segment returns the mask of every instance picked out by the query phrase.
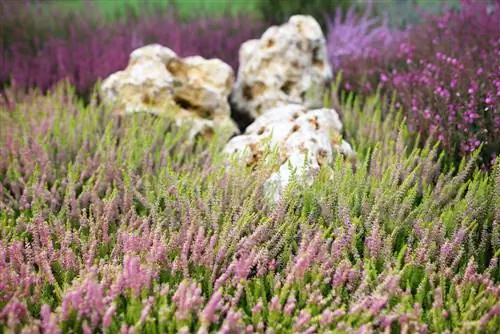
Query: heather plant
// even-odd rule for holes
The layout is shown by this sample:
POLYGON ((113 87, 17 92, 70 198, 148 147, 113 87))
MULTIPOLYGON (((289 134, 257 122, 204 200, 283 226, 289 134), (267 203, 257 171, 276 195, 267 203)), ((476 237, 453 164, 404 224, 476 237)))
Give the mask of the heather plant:
POLYGON ((360 16, 353 6, 344 14, 341 10, 337 10, 334 16, 327 16, 327 47, 329 60, 334 70, 342 73, 343 80, 342 89, 352 91, 368 94, 373 93, 380 81, 380 73, 391 67, 397 61, 396 56, 398 44, 406 39, 407 31, 390 29, 387 16, 381 18, 373 15, 373 6, 368 6, 360 16))
MULTIPOLYGON (((73 20, 74 13, 47 8, 40 13, 54 13, 55 17, 61 17, 65 20, 55 20, 54 29, 47 28, 47 32, 38 36, 31 33, 20 24, 21 18, 31 23, 37 15, 30 6, 26 5, 25 11, 19 11, 25 16, 15 16, 14 23, 5 22, 6 35, 22 35, 5 42, 0 52, 0 83, 3 87, 11 85, 19 89, 38 88, 45 92, 62 80, 68 79, 76 88, 79 94, 87 97, 97 81, 125 67, 130 53, 136 48, 151 43, 157 43, 167 46, 182 56, 199 55, 209 58, 220 58, 236 69, 238 64, 238 49, 244 41, 259 36, 263 29, 262 24, 252 19, 243 19, 238 17, 203 18, 185 22, 177 19, 166 11, 117 22, 109 23, 96 11, 81 18, 73 20)), ((4 6, 6 16, 10 15, 8 11, 19 6, 4 6)), ((43 24, 35 20, 34 26, 38 27, 43 24)))
POLYGON ((454 170, 445 167, 435 145, 416 146, 405 122, 390 102, 376 95, 362 99, 351 94, 339 101, 347 139, 355 145, 359 161, 355 170, 339 156, 331 168, 324 168, 311 188, 294 181, 283 200, 277 203, 266 202, 261 186, 272 171, 272 161, 252 170, 234 161, 236 168, 226 168, 221 151, 228 135, 220 132, 211 142, 187 140, 187 129, 173 127, 168 119, 146 115, 118 117, 92 99, 84 106, 69 86, 62 86, 47 96, 34 93, 16 101, 16 108, 0 110, 0 325, 4 331, 51 332, 197 332, 292 332, 309 333, 327 331, 358 332, 493 332, 500 326, 499 283, 500 163, 489 173, 478 172, 473 163, 478 151, 454 170), (382 118, 382 109, 391 111, 382 118))
POLYGON ((469 154, 483 143, 484 147, 481 163, 490 167, 499 147, 500 112, 498 108, 498 99, 500 80, 498 57, 500 44, 498 4, 485 2, 477 3, 462 1, 460 10, 451 10, 441 15, 426 15, 423 22, 404 32, 391 30, 385 22, 375 21, 366 15, 358 19, 351 11, 344 20, 330 20, 328 40, 331 60, 335 68, 343 73, 343 89, 365 94, 376 91, 379 87, 389 94, 396 94, 398 104, 406 111, 410 129, 421 134, 421 138, 426 138, 433 133, 452 157, 461 157, 469 154))
POLYGON ((498 29, 500 25, 499 5, 490 6, 486 3, 471 3, 463 2, 461 11, 449 12, 442 16, 428 18, 425 23, 412 31, 407 42, 400 45, 399 54, 405 60, 406 64, 403 69, 395 69, 390 76, 389 83, 398 93, 399 100, 411 113, 412 126, 425 136, 433 132, 452 153, 464 155, 474 151, 481 143, 485 144, 486 157, 494 157, 499 148, 500 120, 499 100, 500 92, 500 33, 498 29), (474 35, 470 33, 472 28, 474 35))

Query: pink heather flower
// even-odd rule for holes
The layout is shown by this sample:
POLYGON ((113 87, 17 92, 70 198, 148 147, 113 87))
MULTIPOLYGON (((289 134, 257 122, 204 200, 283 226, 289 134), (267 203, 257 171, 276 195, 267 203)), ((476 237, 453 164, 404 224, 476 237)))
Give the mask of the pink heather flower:
POLYGON ((361 326, 356 333, 359 334, 366 334, 371 333, 371 326, 367 324, 365 324, 361 326))
POLYGON ((172 298, 176 306, 176 310, 175 315, 178 320, 184 320, 188 319, 192 312, 196 312, 202 303, 203 299, 201 295, 201 289, 198 284, 194 283, 190 283, 187 281, 182 281, 179 285, 177 290, 172 298))
POLYGON ((160 291, 160 296, 166 296, 170 291, 170 285, 168 284, 162 284, 160 291))
POLYGON ((306 238, 303 239, 292 270, 287 279, 288 281, 295 280, 303 278, 304 274, 309 267, 317 260, 317 254, 321 244, 322 240, 321 236, 318 232, 315 236, 313 240, 306 240, 306 238))
POLYGON ((473 258, 471 258, 468 263, 464 273, 463 282, 474 282, 477 274, 477 265, 473 258))
POLYGON ((326 326, 332 323, 332 322, 334 318, 334 314, 329 309, 325 309, 322 313, 321 315, 320 324, 322 326, 326 326))
POLYGON ((66 320, 71 310, 75 310, 76 312, 81 318, 90 317, 91 321, 91 326, 96 327, 100 319, 104 312, 104 297, 103 288, 100 283, 96 282, 93 277, 93 273, 80 284, 74 287, 63 296, 62 306, 63 316, 66 320))
POLYGON ((250 254, 246 253, 240 256, 236 261, 235 267, 234 272, 235 270, 235 277, 238 281, 242 279, 246 279, 249 273, 253 263, 255 257, 254 253, 250 254))
POLYGON ((333 277, 332 282, 333 287, 340 287, 347 283, 349 279, 349 274, 351 270, 351 265, 349 261, 345 260, 343 260, 338 266, 335 272, 333 277))
POLYGON ((261 312, 262 308, 263 308, 263 304, 262 299, 259 298, 259 300, 256 305, 252 308, 252 314, 255 315, 261 312))
POLYGON ((103 317, 103 327, 108 329, 111 324, 114 314, 116 310, 116 304, 113 302, 108 308, 105 313, 103 317))
POLYGON ((233 273, 236 266, 236 262, 232 261, 234 262, 229 263, 231 264, 226 268, 225 272, 220 275, 220 277, 216 280, 214 285, 215 289, 217 289, 221 288, 228 279, 233 273))
POLYGON ((194 246, 192 251, 191 260, 195 263, 197 263, 201 257, 201 255, 206 247, 207 242, 205 236, 205 229, 202 227, 198 227, 198 232, 195 239, 194 246))
POLYGON ((152 273, 150 269, 145 266, 141 265, 139 257, 126 255, 124 259, 123 270, 119 278, 115 287, 115 293, 119 293, 123 292, 123 289, 131 288, 137 297, 143 288, 150 286, 152 278, 152 273))
POLYGON ((276 268, 276 261, 277 260, 273 259, 269 262, 269 265, 268 266, 270 271, 274 271, 276 268))
POLYGON ((145 322, 149 314, 154 303, 154 297, 150 296, 144 303, 143 310, 142 308, 141 313, 139 321, 141 324, 145 322))
POLYGON ((241 326, 240 325, 242 318, 241 312, 230 309, 228 312, 226 317, 223 323, 221 331, 225 333, 241 332, 242 330, 241 326))
POLYGON ((382 242, 381 238, 379 234, 379 226, 378 224, 374 226, 373 225, 371 235, 365 240, 365 244, 367 247, 369 251, 370 256, 373 258, 379 257, 378 256, 380 252, 382 242))
POLYGON ((222 298, 222 291, 219 289, 212 295, 202 312, 200 317, 203 323, 208 326, 209 325, 217 321, 217 318, 216 311, 219 310, 222 306, 221 302, 222 298))
POLYGON ((340 317, 345 315, 347 313, 342 309, 338 309, 333 312, 333 317, 336 318, 340 317))
POLYGON ((40 314, 41 316, 41 329, 42 327, 44 333, 50 333, 57 334, 61 333, 61 331, 58 327, 58 319, 56 315, 51 313, 50 306, 46 304, 44 304, 41 308, 40 314))
POLYGON ((14 297, 4 306, 2 310, 0 310, 0 319, 9 319, 9 323, 11 320, 15 323, 17 323, 23 319, 27 312, 27 309, 25 305, 20 302, 17 298, 18 297, 14 297))
POLYGON ((187 334, 191 333, 188 326, 183 326, 185 327, 180 328, 177 333, 180 334, 187 334))
POLYGON ((83 334, 92 334, 92 330, 89 326, 87 321, 85 320, 82 325, 82 328, 83 334))
POLYGON ((398 317, 396 316, 386 316, 384 315, 379 317, 380 326, 384 329, 390 329, 392 322, 398 317))
POLYGON ((380 312, 385 306, 387 304, 388 298, 387 296, 382 296, 378 297, 372 297, 371 300, 370 311, 374 314, 376 315, 380 313, 380 312))
POLYGON ((270 302, 270 303, 269 307, 270 311, 279 312, 281 312, 281 305, 278 296, 273 296, 270 302))
POLYGON ((295 331, 299 331, 308 323, 311 318, 310 312, 305 309, 304 309, 302 310, 301 310, 297 319, 295 323, 294 328, 295 331))
POLYGON ((133 326, 127 327, 127 325, 126 324, 122 324, 120 331, 121 334, 135 334, 135 330, 133 326))
POLYGON ((437 287, 435 291, 434 292, 434 297, 433 308, 442 308, 443 306, 443 298, 442 291, 441 287, 437 287))
POLYGON ((312 334, 317 332, 317 327, 318 326, 314 325, 310 327, 303 332, 301 333, 304 334, 312 334))
POLYGON ((201 326, 203 327, 200 327, 197 333, 198 334, 208 334, 208 331, 206 327, 205 326, 201 326))
POLYGON ((293 294, 289 296, 285 305, 283 311, 286 315, 290 316, 293 312, 295 308, 296 304, 296 299, 294 295, 293 294))
POLYGON ((495 317, 499 316, 500 314, 500 304, 497 304, 491 308, 488 312, 488 313, 483 316, 480 320, 479 323, 480 323, 480 327, 483 328, 495 317))
POLYGON ((231 300, 230 304, 232 307, 236 307, 240 300, 243 295, 245 286, 243 284, 239 283, 238 282, 237 290, 233 298, 231 298, 231 300))
POLYGON ((401 277, 398 275, 390 275, 386 277, 383 284, 384 290, 389 293, 393 293, 399 289, 400 289, 399 285, 401 277))

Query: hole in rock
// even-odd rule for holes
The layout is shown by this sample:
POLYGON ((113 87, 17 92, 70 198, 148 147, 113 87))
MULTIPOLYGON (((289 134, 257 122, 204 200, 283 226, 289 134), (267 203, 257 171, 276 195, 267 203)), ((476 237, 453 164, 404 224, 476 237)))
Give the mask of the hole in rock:
POLYGON ((287 80, 281 87, 280 89, 286 94, 289 95, 293 86, 295 83, 293 81, 287 80))
POLYGON ((175 76, 180 76, 185 77, 187 73, 185 72, 187 72, 183 63, 176 59, 172 59, 174 60, 169 61, 166 67, 168 71, 174 75, 175 76))
POLYGON ((211 111, 207 109, 201 108, 198 106, 193 104, 189 101, 183 98, 176 96, 175 98, 174 96, 174 101, 179 107, 183 109, 192 111, 196 113, 199 117, 206 119, 212 119, 212 113, 211 111))
POLYGON ((275 43, 274 39, 268 39, 266 44, 266 48, 270 48, 274 46, 275 44, 275 43))
POLYGON ((245 129, 254 121, 253 117, 247 112, 238 107, 234 102, 235 101, 231 98, 229 99, 231 110, 231 117, 236 123, 241 133, 244 133, 245 129))
POLYGON ((319 46, 315 46, 312 51, 312 62, 315 63, 315 61, 320 60, 318 59, 319 55, 319 46))
POLYGON ((246 85, 245 85, 242 90, 243 97, 247 100, 251 100, 253 97, 252 92, 252 88, 250 86, 246 85))
POLYGON ((313 61, 313 65, 321 69, 323 69, 324 65, 324 62, 322 60, 316 59, 314 60, 313 61))
POLYGON ((317 131, 320 127, 318 120, 318 117, 316 116, 313 117, 308 120, 313 126, 317 131))
POLYGON ((141 101, 142 101, 143 104, 148 105, 153 105, 155 101, 154 100, 148 93, 145 93, 142 97, 141 101))

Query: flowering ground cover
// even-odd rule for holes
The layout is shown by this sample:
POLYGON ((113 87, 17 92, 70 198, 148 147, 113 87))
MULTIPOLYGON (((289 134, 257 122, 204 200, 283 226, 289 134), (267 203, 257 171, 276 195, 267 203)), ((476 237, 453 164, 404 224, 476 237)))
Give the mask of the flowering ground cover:
POLYGON ((275 170, 277 158, 250 168, 235 159, 229 169, 222 150, 230 134, 218 133, 209 140, 188 140, 188 128, 175 126, 171 119, 144 114, 116 116, 96 98, 99 79, 125 66, 130 51, 144 44, 159 42, 184 55, 199 54, 223 59, 236 69, 239 44, 260 35, 267 25, 260 21, 226 17, 181 22, 162 16, 139 17, 127 22, 109 22, 91 13, 78 18, 61 13, 50 21, 34 6, 0 8, 0 332, 11 333, 342 333, 346 332, 369 333, 497 333, 500 327, 500 232, 499 89, 499 6, 494 2, 476 4, 463 0, 460 9, 421 17, 417 25, 396 31, 387 20, 353 11, 328 16, 328 53, 338 77, 324 103, 338 110, 344 127, 344 136, 357 153, 357 165, 347 164, 339 154, 332 166, 324 166, 310 188, 295 179, 280 202, 270 202, 263 194, 263 184, 275 170))
POLYGON ((2 49, 0 49, 0 86, 15 86, 19 89, 38 88, 45 92, 61 80, 68 79, 76 88, 80 95, 88 96, 95 82, 125 67, 130 53, 135 49, 146 44, 155 43, 167 45, 181 56, 200 55, 207 58, 218 58, 237 68, 239 47, 246 40, 257 37, 264 31, 264 26, 261 22, 242 17, 201 18, 186 22, 180 21, 164 11, 159 15, 149 15, 139 18, 129 18, 129 21, 109 22, 97 11, 92 10, 79 14, 40 7, 0 5, 0 33, 2 49))
POLYGON ((500 111, 499 107, 500 85, 500 14, 500 7, 498 3, 462 1, 461 11, 452 10, 440 15, 424 15, 422 23, 402 31, 390 29, 387 22, 381 19, 370 17, 368 11, 363 17, 356 16, 352 10, 344 18, 337 12, 336 19, 329 20, 329 55, 333 66, 344 73, 343 89, 369 95, 380 88, 390 94, 395 93, 398 102, 408 114, 408 121, 412 130, 421 134, 423 139, 432 134, 438 138, 451 156, 463 156, 475 150, 480 144, 484 144, 482 163, 489 166, 500 150, 500 111))
POLYGON ((84 107, 70 90, 61 88, 49 96, 28 95, 13 112, 2 108, 0 127, 0 225, 1 326, 5 329, 55 332, 81 329, 85 331, 185 332, 230 331, 302 332, 363 330, 493 332, 499 325, 499 274, 500 164, 490 174, 476 170, 473 161, 477 153, 454 169, 443 165, 436 146, 416 147, 401 117, 394 111, 383 121, 380 112, 383 104, 378 96, 341 102, 347 138, 355 144, 360 163, 355 170, 337 158, 332 181, 325 171, 309 190, 296 183, 282 202, 271 205, 262 198, 260 185, 270 175, 270 166, 262 165, 256 177, 244 168, 226 170, 219 154, 225 141, 223 134, 210 142, 188 143, 183 130, 171 129, 165 120, 148 116, 117 118, 94 102, 84 107))

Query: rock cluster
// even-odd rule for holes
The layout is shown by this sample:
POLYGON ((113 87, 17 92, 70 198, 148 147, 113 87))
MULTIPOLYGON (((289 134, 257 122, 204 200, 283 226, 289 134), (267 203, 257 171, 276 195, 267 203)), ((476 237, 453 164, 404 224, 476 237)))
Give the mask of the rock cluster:
POLYGON ((228 155, 239 154, 246 164, 250 166, 268 158, 269 148, 277 148, 280 167, 267 181, 264 186, 266 194, 278 201, 294 173, 305 184, 311 184, 317 171, 322 167, 331 165, 337 152, 352 160, 355 156, 349 144, 341 138, 342 124, 334 109, 322 108, 324 93, 332 78, 332 71, 327 59, 325 39, 318 23, 310 16, 295 15, 286 24, 271 27, 258 39, 245 42, 240 49, 240 65, 237 79, 233 89, 234 77, 231 67, 218 59, 207 60, 199 56, 180 58, 172 50, 156 44, 143 47, 132 52, 126 69, 110 75, 101 85, 101 96, 105 103, 112 104, 118 113, 150 112, 159 115, 173 115, 178 125, 190 120, 191 135, 210 135, 219 128, 228 127, 233 134, 239 132, 232 119, 228 98, 232 100, 236 113, 254 121, 246 130, 244 134, 233 138, 228 142, 224 150, 228 155))
POLYGON ((233 86, 234 74, 230 66, 217 59, 205 59, 199 56, 180 58, 170 49, 157 44, 153 44, 137 49, 131 53, 127 69, 111 74, 101 85, 101 97, 105 103, 112 104, 118 113, 130 113, 144 111, 159 115, 165 115, 172 114, 179 125, 188 119, 192 123, 191 132, 193 136, 198 134, 207 135, 212 134, 216 127, 229 127, 233 133, 239 132, 235 124, 231 119, 228 98, 233 86))
POLYGON ((300 103, 309 108, 318 108, 322 106, 325 89, 332 78, 332 71, 328 62, 325 38, 317 21, 311 16, 296 15, 291 17, 287 23, 280 26, 273 26, 267 29, 260 39, 250 40, 241 45, 239 56, 239 66, 238 75, 234 90, 231 96, 231 100, 240 113, 245 114, 254 119, 270 109, 292 103, 300 103))
POLYGON ((284 106, 270 109, 247 128, 244 134, 232 138, 225 147, 224 152, 228 154, 238 154, 248 167, 268 158, 267 153, 277 148, 279 162, 282 166, 266 182, 265 188, 266 194, 275 200, 279 199, 288 184, 293 173, 309 185, 313 182, 315 174, 323 166, 331 165, 336 153, 341 153, 349 159, 354 159, 355 155, 348 143, 341 138, 342 124, 335 110, 326 108, 314 109, 309 109, 302 105, 291 104, 284 106))

